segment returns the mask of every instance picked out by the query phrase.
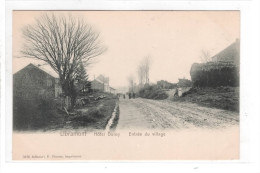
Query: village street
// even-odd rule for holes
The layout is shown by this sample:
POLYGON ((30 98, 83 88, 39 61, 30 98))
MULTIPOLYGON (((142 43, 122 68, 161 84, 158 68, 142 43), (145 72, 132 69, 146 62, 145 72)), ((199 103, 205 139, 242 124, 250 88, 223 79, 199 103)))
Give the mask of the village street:
POLYGON ((168 100, 152 100, 139 98, 133 99, 126 99, 120 98, 119 103, 120 114, 117 129, 176 129, 197 127, 204 128, 221 128, 239 124, 239 113, 224 110, 199 106, 196 104, 184 102, 175 102, 168 100))

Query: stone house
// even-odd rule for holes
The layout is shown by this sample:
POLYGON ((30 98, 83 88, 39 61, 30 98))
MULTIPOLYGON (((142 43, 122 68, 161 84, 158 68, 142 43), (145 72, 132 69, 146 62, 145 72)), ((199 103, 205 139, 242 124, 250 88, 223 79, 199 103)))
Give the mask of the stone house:
POLYGON ((54 99, 58 97, 62 94, 62 89, 59 82, 59 78, 57 74, 54 72, 47 71, 45 68, 30 63, 30 64, 25 67, 13 75, 13 96, 16 98, 21 98, 25 100, 49 99, 54 99))
POLYGON ((110 88, 110 93, 115 94, 116 94, 116 89, 115 89, 111 87, 110 88))
POLYGON ((110 92, 109 79, 109 78, 102 75, 99 75, 98 77, 94 79, 91 83, 91 89, 96 90, 102 91, 105 92, 110 92))

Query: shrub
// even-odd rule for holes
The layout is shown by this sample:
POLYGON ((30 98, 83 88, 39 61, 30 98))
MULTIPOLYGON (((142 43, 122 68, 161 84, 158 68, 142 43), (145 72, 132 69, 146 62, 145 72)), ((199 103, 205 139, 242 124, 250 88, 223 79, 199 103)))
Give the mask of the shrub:
POLYGON ((152 86, 148 86, 141 89, 138 94, 140 97, 149 99, 153 99, 160 100, 165 99, 169 96, 165 93, 166 92, 160 89, 155 85, 150 85, 152 86))
POLYGON ((51 119, 55 118, 54 107, 55 105, 52 99, 41 99, 27 100, 19 97, 15 97, 14 99, 13 108, 13 129, 16 130, 32 130, 42 128, 46 126, 51 120, 51 119))

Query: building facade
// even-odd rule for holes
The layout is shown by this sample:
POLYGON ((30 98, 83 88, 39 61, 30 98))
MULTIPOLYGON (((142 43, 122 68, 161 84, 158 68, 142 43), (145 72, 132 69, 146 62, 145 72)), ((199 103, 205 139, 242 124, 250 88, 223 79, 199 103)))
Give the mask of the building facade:
POLYGON ((115 94, 116 94, 116 89, 115 89, 111 87, 110 88, 110 93, 115 94))
POLYGON ((110 93, 109 78, 102 75, 99 75, 98 77, 94 79, 91 83, 91 87, 93 90, 97 90, 110 93))
POLYGON ((21 98, 26 100, 45 99, 51 99, 59 97, 62 93, 62 89, 59 83, 59 79, 58 77, 51 74, 42 69, 38 66, 33 64, 30 64, 25 67, 13 75, 13 96, 16 98, 21 98))

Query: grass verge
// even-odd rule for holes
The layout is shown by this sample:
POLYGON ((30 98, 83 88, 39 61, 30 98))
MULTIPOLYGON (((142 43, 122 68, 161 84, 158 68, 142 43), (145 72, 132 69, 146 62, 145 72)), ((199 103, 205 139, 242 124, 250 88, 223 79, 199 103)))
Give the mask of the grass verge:
MULTIPOLYGON (((13 129, 16 131, 49 131, 67 129, 77 129, 81 128, 94 129, 105 129, 108 122, 111 117, 115 107, 117 99, 118 99, 115 95, 107 93, 100 93, 96 92, 94 97, 101 95, 105 95, 105 98, 97 100, 90 101, 87 105, 73 109, 73 115, 67 116, 64 112, 57 109, 53 106, 49 106, 46 102, 40 102, 32 101, 34 102, 23 101, 16 99, 17 103, 14 104, 14 114, 13 129)), ((55 105, 54 103, 49 105, 55 105)))
POLYGON ((91 101, 90 103, 83 107, 74 110, 76 114, 75 116, 70 116, 67 120, 67 126, 69 126, 74 129, 83 128, 88 127, 86 128, 93 129, 105 129, 106 126, 108 122, 111 117, 115 107, 117 99, 118 98, 114 95, 106 93, 101 94, 107 96, 103 99, 102 99, 95 101, 91 101))

